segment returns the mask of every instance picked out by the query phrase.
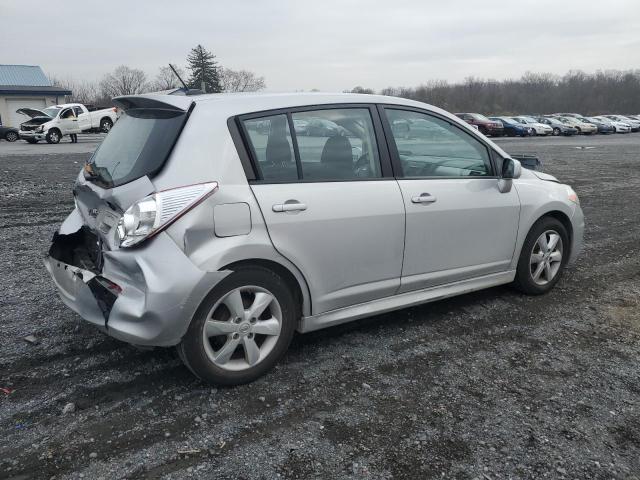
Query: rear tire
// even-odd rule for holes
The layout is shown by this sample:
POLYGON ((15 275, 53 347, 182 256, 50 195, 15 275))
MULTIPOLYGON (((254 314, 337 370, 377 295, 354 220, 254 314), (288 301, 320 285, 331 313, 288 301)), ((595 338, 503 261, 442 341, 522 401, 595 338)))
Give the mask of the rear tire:
POLYGON ((214 287, 197 310, 183 339, 177 347, 181 358, 187 367, 203 381, 219 385, 237 385, 254 381, 269 371, 285 353, 294 334, 299 310, 291 290, 284 279, 269 269, 257 266, 238 268, 214 287), (262 312, 255 315, 255 311, 262 312))
POLYGON ((553 130, 552 135, 554 136, 558 136, 562 133, 561 132, 560 128, 556 127, 553 130))
POLYGON ((15 132, 11 131, 10 131, 6 133, 5 138, 8 142, 14 142, 18 140, 19 138, 19 134, 15 132))
POLYGON ((518 263, 514 286, 523 293, 530 295, 541 295, 551 290, 559 280, 563 272, 568 258, 570 246, 568 234, 563 224, 555 218, 546 216, 540 219, 532 226, 523 244, 518 263))
POLYGON ((62 136, 60 132, 56 129, 50 129, 46 135, 45 139, 46 139, 47 143, 52 144, 58 144, 60 141, 62 136))

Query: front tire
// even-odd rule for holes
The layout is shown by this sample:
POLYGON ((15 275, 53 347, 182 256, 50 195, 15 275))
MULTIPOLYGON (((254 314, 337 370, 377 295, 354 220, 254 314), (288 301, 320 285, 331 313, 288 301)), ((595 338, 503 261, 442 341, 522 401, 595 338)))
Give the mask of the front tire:
POLYGON ((560 128, 556 127, 553 130, 552 135, 554 136, 558 136, 562 133, 561 132, 560 128))
POLYGON ((552 217, 543 217, 534 224, 528 234, 522 247, 518 264, 514 286, 524 293, 530 295, 540 295, 546 293, 552 289, 561 277, 568 258, 570 245, 566 229, 560 221, 552 217))
POLYGON ((60 132, 56 129, 51 129, 47 133, 45 138, 48 144, 57 144, 61 141, 61 136, 60 132))
POLYGON ((293 336, 299 311, 290 288, 280 276, 265 268, 256 267, 240 267, 224 279, 209 293, 196 312, 184 338, 178 346, 180 356, 188 368, 203 381, 219 385, 237 385, 254 381, 270 370, 285 353, 293 336))
POLYGON ((105 133, 108 133, 111 129, 113 127, 113 123, 111 119, 109 118, 103 118, 100 123, 100 130, 105 133))

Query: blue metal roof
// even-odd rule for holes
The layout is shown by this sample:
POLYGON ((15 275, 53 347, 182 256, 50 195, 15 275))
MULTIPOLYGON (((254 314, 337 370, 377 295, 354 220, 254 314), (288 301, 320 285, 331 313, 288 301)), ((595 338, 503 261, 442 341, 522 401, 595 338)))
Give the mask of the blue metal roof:
POLYGON ((23 65, 4 65, 0 64, 0 86, 37 86, 41 87, 46 86, 51 86, 51 83, 39 66, 23 65))

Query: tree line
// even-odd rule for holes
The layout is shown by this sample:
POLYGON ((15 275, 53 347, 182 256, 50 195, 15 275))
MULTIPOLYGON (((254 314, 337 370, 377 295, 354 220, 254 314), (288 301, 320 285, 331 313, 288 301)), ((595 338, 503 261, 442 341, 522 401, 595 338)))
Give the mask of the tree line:
MULTIPOLYGON (((611 70, 588 73, 580 71, 570 71, 562 76, 546 73, 527 73, 520 78, 500 81, 470 77, 459 83, 451 83, 441 80, 433 80, 415 87, 388 87, 381 90, 380 94, 400 97, 428 103, 453 112, 474 112, 499 115, 534 114, 544 114, 562 112, 575 112, 587 115, 604 114, 640 114, 640 69, 624 71, 611 70)), ((372 89, 358 86, 349 91, 355 93, 377 93, 372 89)))
MULTIPOLYGON (((102 105, 110 105, 112 97, 169 90, 183 86, 174 72, 168 65, 159 68, 155 77, 149 78, 145 72, 139 69, 121 65, 105 75, 98 81, 80 81, 69 78, 60 78, 54 77, 50 79, 53 85, 65 88, 73 92, 69 101, 87 104, 102 105)), ((189 88, 204 89, 206 93, 259 91, 266 87, 265 78, 247 70, 235 70, 223 67, 216 60, 215 56, 201 45, 198 45, 191 50, 186 59, 186 70, 178 66, 174 66, 179 75, 189 88)))

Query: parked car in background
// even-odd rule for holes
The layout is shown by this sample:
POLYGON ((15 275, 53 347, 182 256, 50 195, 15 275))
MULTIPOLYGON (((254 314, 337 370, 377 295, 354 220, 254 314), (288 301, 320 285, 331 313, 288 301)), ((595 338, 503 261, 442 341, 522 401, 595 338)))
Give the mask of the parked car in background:
POLYGON ((594 124, 597 128, 597 133, 602 134, 611 134, 615 133, 615 128, 610 124, 594 117, 580 117, 579 119, 584 122, 594 124))
POLYGON ((545 124, 538 121, 534 117, 526 116, 515 116, 517 117, 512 117, 515 121, 528 126, 534 129, 536 135, 540 135, 544 136, 553 134, 553 128, 545 124))
POLYGON ((19 138, 19 133, 18 129, 11 127, 4 127, 0 122, 0 138, 8 141, 9 142, 16 142, 19 138))
POLYGON ((31 143, 36 143, 44 139, 49 143, 58 143, 66 135, 94 131, 108 132, 117 120, 115 107, 91 111, 84 105, 75 103, 51 106, 42 110, 30 108, 20 108, 17 112, 28 116, 32 119, 20 125, 20 137, 31 143))
POLYGON ((628 124, 630 127, 632 132, 636 132, 640 131, 640 121, 634 120, 630 118, 620 115, 605 115, 603 116, 612 120, 628 124))
POLYGON ((373 315, 511 282, 525 294, 537 295, 549 292, 582 249, 584 219, 576 192, 551 175, 525 169, 496 144, 454 116, 438 108, 406 99, 373 95, 254 94, 242 96, 127 96, 113 100, 127 111, 78 174, 74 188, 75 207, 55 233, 45 263, 63 302, 100 330, 116 338, 140 346, 176 346, 185 365, 203 381, 229 385, 249 382, 267 373, 286 352, 295 331, 308 332, 373 315), (322 118, 345 129, 349 133, 320 139, 296 134, 290 121, 322 118), (397 121, 430 123, 432 134, 419 139, 397 136, 389 126, 397 121), (268 139, 251 125, 261 120, 270 123, 268 139))
POLYGON ((476 113, 456 113, 455 115, 471 125, 475 125, 481 133, 487 136, 503 136, 504 132, 504 128, 501 122, 492 121, 486 116, 476 113))
POLYGON ((561 116, 557 118, 562 122, 568 125, 573 127, 577 130, 579 134, 589 135, 596 134, 598 129, 594 124, 590 123, 586 123, 574 117, 570 116, 567 117, 561 116))
POLYGON ((504 135, 512 137, 517 136, 523 137, 526 136, 534 135, 533 128, 516 121, 509 117, 489 117, 489 119, 496 122, 500 122, 503 126, 504 131, 504 135))
POLYGON ((574 135, 578 133, 577 129, 574 128, 567 124, 563 123, 555 117, 547 117, 543 116, 541 117, 537 117, 537 120, 541 123, 550 126, 552 129, 552 135, 557 136, 562 135, 566 136, 570 136, 574 135))
POLYGON ((343 135, 347 134, 347 131, 342 127, 334 122, 321 118, 311 118, 307 121, 307 125, 304 134, 309 136, 324 137, 329 137, 343 135))
POLYGON ((621 122, 602 116, 596 116, 591 118, 593 118, 598 120, 604 123, 611 125, 615 133, 631 133, 631 126, 627 123, 621 122))

